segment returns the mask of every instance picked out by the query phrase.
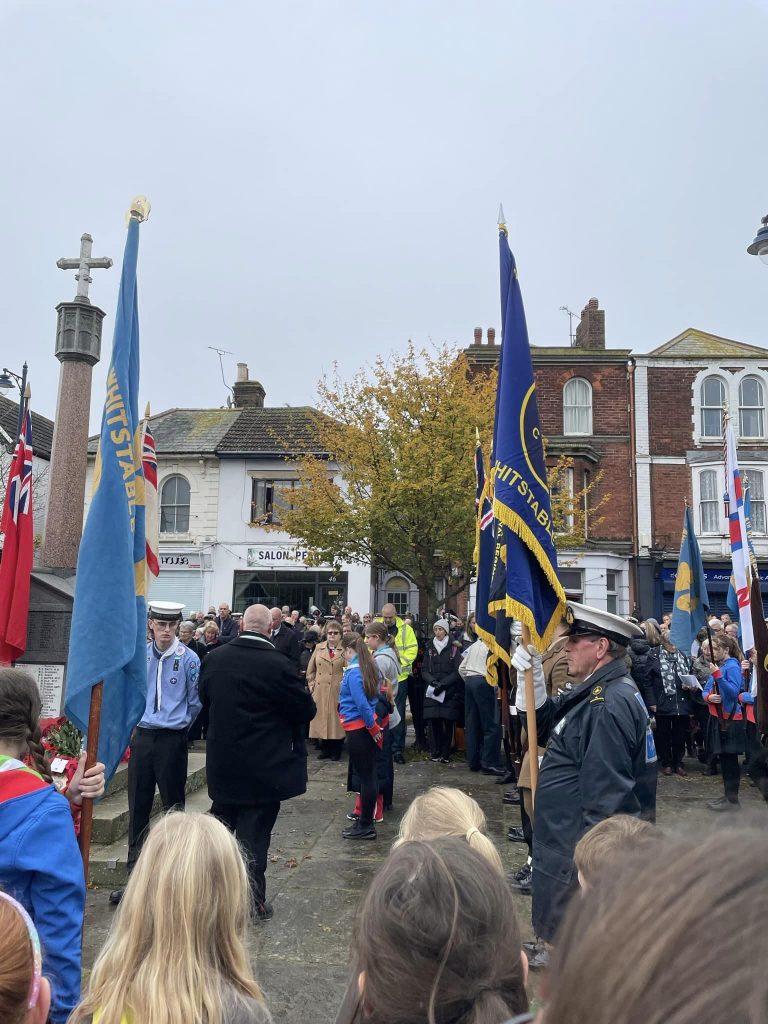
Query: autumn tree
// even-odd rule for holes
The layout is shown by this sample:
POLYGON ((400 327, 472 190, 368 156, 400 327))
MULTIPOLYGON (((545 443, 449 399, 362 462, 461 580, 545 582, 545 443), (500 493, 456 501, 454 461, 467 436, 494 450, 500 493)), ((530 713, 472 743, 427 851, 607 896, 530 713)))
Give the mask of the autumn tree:
POLYGON ((430 353, 409 345, 404 353, 377 359, 372 368, 359 371, 349 382, 342 381, 337 370, 321 380, 315 426, 323 458, 308 456, 298 459, 300 484, 292 493, 292 510, 281 513, 281 528, 304 542, 316 562, 358 561, 384 567, 410 576, 420 591, 420 615, 432 617, 439 603, 436 580, 447 580, 446 601, 469 587, 474 546, 474 467, 475 429, 479 428, 486 453, 490 446, 497 374, 472 375, 465 357, 446 345, 430 353), (338 473, 331 472, 329 462, 338 467, 338 473))

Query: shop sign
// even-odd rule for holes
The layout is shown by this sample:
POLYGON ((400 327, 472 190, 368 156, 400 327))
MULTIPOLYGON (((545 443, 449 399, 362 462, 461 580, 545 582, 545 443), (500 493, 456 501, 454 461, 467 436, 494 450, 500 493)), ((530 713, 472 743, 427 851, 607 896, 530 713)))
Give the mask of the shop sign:
POLYGON ((299 565, 306 566, 309 553, 307 549, 300 546, 269 545, 254 547, 249 547, 247 551, 247 565, 254 568, 270 566, 289 565, 299 565))
POLYGON ((177 570, 201 570, 201 557, 199 552, 178 552, 176 553, 160 554, 160 569, 177 570))
MULTIPOLYGON (((732 570, 730 566, 716 567, 704 568, 704 575, 707 583, 720 583, 728 585, 732 574, 732 570)), ((662 579, 666 582, 675 582, 677 574, 677 568, 667 567, 662 568, 662 579)), ((768 583, 768 570, 759 570, 758 574, 761 584, 768 583)))

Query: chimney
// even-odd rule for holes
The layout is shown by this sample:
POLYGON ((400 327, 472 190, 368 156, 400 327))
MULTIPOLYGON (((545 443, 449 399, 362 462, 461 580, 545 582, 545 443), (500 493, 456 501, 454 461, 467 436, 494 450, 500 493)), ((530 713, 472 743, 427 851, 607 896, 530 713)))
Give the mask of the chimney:
POLYGON ((474 346, 480 346, 482 343, 482 328, 476 327, 474 330, 474 340, 473 342, 474 346))
POLYGON ((495 328, 489 327, 487 330, 487 336, 488 346, 495 346, 495 328))
POLYGON ((236 380, 233 387, 234 407, 242 409, 264 408, 265 390, 259 381, 249 379, 249 373, 247 364, 238 362, 236 380))
POLYGON ((599 308, 598 298, 590 298, 582 311, 580 322, 577 326, 573 346, 580 349, 593 350, 605 350, 605 312, 599 308))

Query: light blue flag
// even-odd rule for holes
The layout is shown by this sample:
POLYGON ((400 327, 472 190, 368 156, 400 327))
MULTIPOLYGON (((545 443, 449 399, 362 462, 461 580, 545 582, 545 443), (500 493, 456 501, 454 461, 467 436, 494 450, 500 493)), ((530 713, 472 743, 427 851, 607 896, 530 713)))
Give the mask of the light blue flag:
POLYGON ((674 646, 687 655, 699 630, 705 625, 709 604, 703 565, 697 540, 693 528, 693 521, 690 507, 686 505, 679 558, 675 582, 670 638, 674 646))
POLYGON ((140 224, 133 217, 129 222, 117 308, 112 351, 99 444, 95 461, 92 498, 79 551, 67 673, 65 713, 82 731, 87 731, 92 687, 103 681, 103 696, 98 756, 105 764, 107 780, 113 775, 146 705, 145 513, 138 407, 139 367, 139 333, 136 273, 140 224))

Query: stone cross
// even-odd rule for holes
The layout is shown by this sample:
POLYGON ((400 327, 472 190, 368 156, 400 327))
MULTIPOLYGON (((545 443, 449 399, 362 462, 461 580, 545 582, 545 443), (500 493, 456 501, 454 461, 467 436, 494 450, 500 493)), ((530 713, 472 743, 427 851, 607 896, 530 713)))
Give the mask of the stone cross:
POLYGON ((78 258, 62 258, 57 261, 57 267, 63 270, 77 270, 76 279, 78 283, 76 297, 76 301, 89 303, 88 289, 93 280, 89 272, 91 268, 102 269, 107 269, 113 266, 112 258, 92 258, 92 250, 93 240, 89 233, 84 233, 81 238, 80 254, 78 258))

